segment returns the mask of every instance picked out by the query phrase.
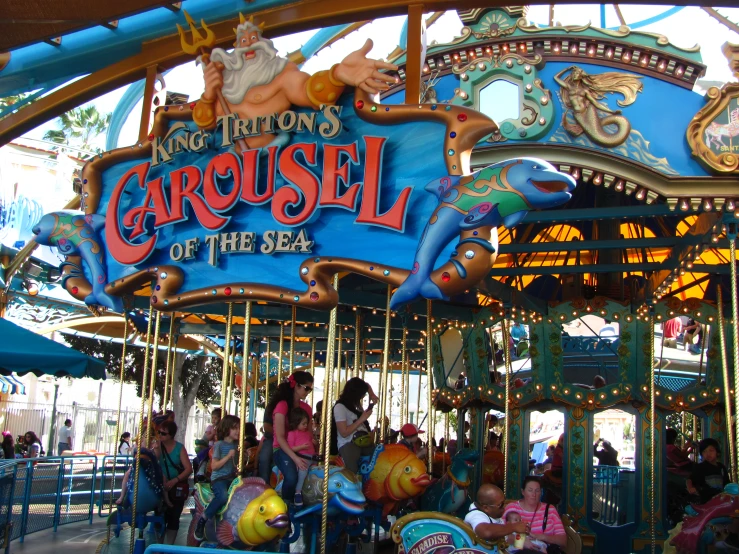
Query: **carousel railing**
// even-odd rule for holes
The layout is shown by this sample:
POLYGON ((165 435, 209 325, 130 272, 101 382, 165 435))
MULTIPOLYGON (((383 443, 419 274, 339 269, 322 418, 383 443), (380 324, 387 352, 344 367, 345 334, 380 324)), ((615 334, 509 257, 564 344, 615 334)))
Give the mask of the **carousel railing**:
POLYGON ((39 531, 50 529, 55 530, 61 525, 88 520, 92 523, 95 485, 97 479, 98 459, 94 456, 77 456, 73 457, 44 457, 32 459, 4 460, 0 466, 0 525, 4 549, 8 553, 11 540, 19 539, 22 543, 26 535, 39 531))

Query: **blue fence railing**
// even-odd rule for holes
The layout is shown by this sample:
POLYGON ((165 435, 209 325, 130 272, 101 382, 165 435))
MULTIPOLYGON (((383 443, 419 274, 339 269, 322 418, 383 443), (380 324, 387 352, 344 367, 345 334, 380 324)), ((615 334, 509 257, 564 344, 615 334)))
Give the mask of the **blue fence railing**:
MULTIPOLYGON (((27 534, 50 529, 56 531, 59 525, 87 521, 92 523, 96 506, 98 517, 107 517, 115 501, 120 494, 122 481, 133 460, 132 456, 117 456, 110 456, 45 457, 34 459, 0 460, 0 547, 8 554, 10 541, 18 539, 22 542, 27 534)), ((194 507, 194 500, 190 497, 184 508, 194 507)))

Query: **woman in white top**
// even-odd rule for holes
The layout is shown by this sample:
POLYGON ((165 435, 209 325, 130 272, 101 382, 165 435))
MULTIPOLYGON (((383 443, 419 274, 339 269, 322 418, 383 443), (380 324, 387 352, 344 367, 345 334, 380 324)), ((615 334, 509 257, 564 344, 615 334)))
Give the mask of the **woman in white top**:
POLYGON ((360 378, 356 377, 347 381, 342 392, 333 409, 332 425, 333 425, 331 454, 340 454, 344 462, 345 467, 354 473, 358 472, 360 457, 371 455, 374 448, 370 436, 370 429, 367 420, 372 414, 373 408, 378 399, 370 385, 360 378), (370 406, 363 411, 362 403, 363 399, 368 393, 370 398, 370 406), (359 440, 358 437, 366 435, 367 438, 359 440))

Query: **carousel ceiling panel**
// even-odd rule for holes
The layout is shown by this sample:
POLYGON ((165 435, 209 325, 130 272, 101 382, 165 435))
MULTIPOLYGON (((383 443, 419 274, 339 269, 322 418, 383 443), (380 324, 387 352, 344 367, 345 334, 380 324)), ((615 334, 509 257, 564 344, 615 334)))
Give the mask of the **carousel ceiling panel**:
POLYGON ((13 0, 3 5, 3 13, 0 17, 0 52, 42 41, 50 41, 66 34, 99 25, 115 28, 119 19, 149 10, 169 5, 182 3, 163 0, 126 0, 115 2, 102 2, 94 0, 68 0, 64 2, 51 2, 44 0, 30 0, 22 1, 13 0))

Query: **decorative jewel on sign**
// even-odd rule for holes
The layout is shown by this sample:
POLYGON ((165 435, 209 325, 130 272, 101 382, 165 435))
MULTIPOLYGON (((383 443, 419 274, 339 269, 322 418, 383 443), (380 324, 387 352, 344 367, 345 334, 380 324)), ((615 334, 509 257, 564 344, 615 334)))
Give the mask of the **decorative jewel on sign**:
POLYGON ((451 278, 450 274, 447 272, 443 272, 441 277, 443 282, 449 282, 451 278))
POLYGON ((152 296, 151 300, 152 304, 156 304, 158 301, 157 297, 156 296, 152 296))
POLYGON ((224 294, 228 296, 230 296, 232 291, 231 287, 226 287, 224 290, 224 294))
POLYGON ((461 122, 465 122, 467 119, 467 115, 464 113, 460 113, 459 115, 458 113, 457 119, 461 122))
POLYGON ((363 109, 364 105, 364 102, 361 100, 360 100, 356 102, 356 107, 359 109, 363 109))
POLYGON ((308 268, 305 267, 301 269, 301 274, 303 275, 307 275, 309 271, 308 268))
POLYGON ((310 299, 315 302, 316 301, 319 299, 319 294, 316 292, 312 292, 310 295, 310 299))
POLYGON ((469 259, 473 259, 475 255, 474 251, 470 250, 469 250, 465 252, 465 258, 469 259))
POLYGON ((165 272, 163 272, 160 274, 160 278, 163 280, 167 278, 168 276, 169 275, 165 272))

